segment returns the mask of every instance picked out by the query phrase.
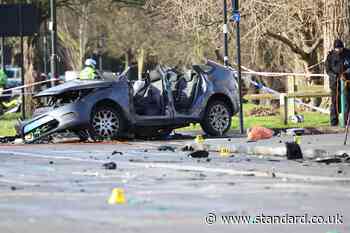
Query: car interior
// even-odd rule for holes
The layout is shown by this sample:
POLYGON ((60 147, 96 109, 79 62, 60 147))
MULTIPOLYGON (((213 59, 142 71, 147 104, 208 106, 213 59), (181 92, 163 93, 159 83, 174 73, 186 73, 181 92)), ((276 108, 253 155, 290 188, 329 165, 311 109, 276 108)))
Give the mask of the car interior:
MULTIPOLYGON (((137 92, 134 95, 134 104, 137 115, 154 116, 160 116, 165 115, 165 110, 168 102, 168 98, 162 81, 161 75, 156 69, 146 74, 142 82, 144 87, 140 88, 137 88, 137 92)), ((189 111, 197 94, 200 80, 198 73, 192 70, 187 71, 189 72, 184 73, 172 72, 174 71, 169 72, 167 77, 170 83, 171 92, 173 96, 175 109, 179 113, 185 114, 189 113, 189 111)), ((137 81, 133 84, 135 85, 137 81)))
POLYGON ((189 71, 183 74, 179 75, 177 81, 172 83, 172 92, 174 97, 174 101, 175 109, 177 112, 187 114, 190 109, 197 93, 199 80, 200 81, 198 73, 195 72, 191 70, 189 70, 189 71))
POLYGON ((138 115, 153 116, 158 116, 165 115, 165 109, 166 103, 165 105, 167 99, 160 74, 156 71, 152 71, 144 76, 144 86, 137 91, 137 93, 134 93, 134 99, 133 99, 136 112, 138 115))

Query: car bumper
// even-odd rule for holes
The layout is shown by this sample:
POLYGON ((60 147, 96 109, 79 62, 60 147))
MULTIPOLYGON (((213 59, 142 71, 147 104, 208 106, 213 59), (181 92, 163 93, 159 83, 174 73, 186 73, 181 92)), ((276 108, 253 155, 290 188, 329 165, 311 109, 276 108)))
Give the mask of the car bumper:
POLYGON ((19 135, 28 143, 34 142, 53 133, 62 131, 67 130, 79 129, 87 127, 89 124, 90 114, 87 110, 86 106, 82 103, 74 103, 50 110, 42 114, 37 116, 32 119, 20 122, 16 126, 16 130, 18 135, 19 135))

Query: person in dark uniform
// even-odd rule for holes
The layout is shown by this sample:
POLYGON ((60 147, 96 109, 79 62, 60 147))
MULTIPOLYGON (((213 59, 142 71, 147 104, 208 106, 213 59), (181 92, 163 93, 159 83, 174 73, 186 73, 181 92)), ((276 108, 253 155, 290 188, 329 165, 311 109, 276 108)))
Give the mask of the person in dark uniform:
POLYGON ((350 86, 348 80, 350 80, 350 50, 344 47, 343 42, 339 39, 334 40, 334 49, 329 52, 325 64, 326 72, 329 76, 331 93, 331 103, 330 120, 331 126, 337 126, 339 122, 338 118, 340 110, 341 91, 341 85, 340 81, 341 79, 345 80, 345 116, 344 120, 346 124, 350 106, 350 86))

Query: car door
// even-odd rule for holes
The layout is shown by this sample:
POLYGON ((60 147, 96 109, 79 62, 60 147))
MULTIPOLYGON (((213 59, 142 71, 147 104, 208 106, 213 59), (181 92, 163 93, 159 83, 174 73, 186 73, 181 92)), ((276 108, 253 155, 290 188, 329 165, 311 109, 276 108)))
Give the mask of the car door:
MULTIPOLYGON (((157 126, 170 125, 173 123, 174 115, 174 109, 173 98, 171 94, 170 83, 168 79, 168 72, 161 69, 158 71, 160 74, 160 79, 155 81, 151 81, 151 85, 150 90, 158 89, 160 93, 160 100, 161 104, 160 105, 161 109, 160 113, 154 114, 135 114, 136 126, 157 126)), ((151 105, 149 106, 144 106, 147 108, 153 108, 158 106, 151 105)))

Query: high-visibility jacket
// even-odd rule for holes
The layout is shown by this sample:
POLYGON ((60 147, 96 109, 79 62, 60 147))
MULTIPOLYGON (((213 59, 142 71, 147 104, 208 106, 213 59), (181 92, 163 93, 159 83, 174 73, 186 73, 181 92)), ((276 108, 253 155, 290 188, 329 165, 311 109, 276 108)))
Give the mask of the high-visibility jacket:
POLYGON ((94 69, 91 67, 88 66, 86 67, 80 72, 80 77, 78 77, 82 80, 92 80, 96 78, 96 73, 95 69, 94 69))
POLYGON ((5 88, 5 86, 7 82, 7 76, 3 69, 0 69, 0 88, 5 88))

